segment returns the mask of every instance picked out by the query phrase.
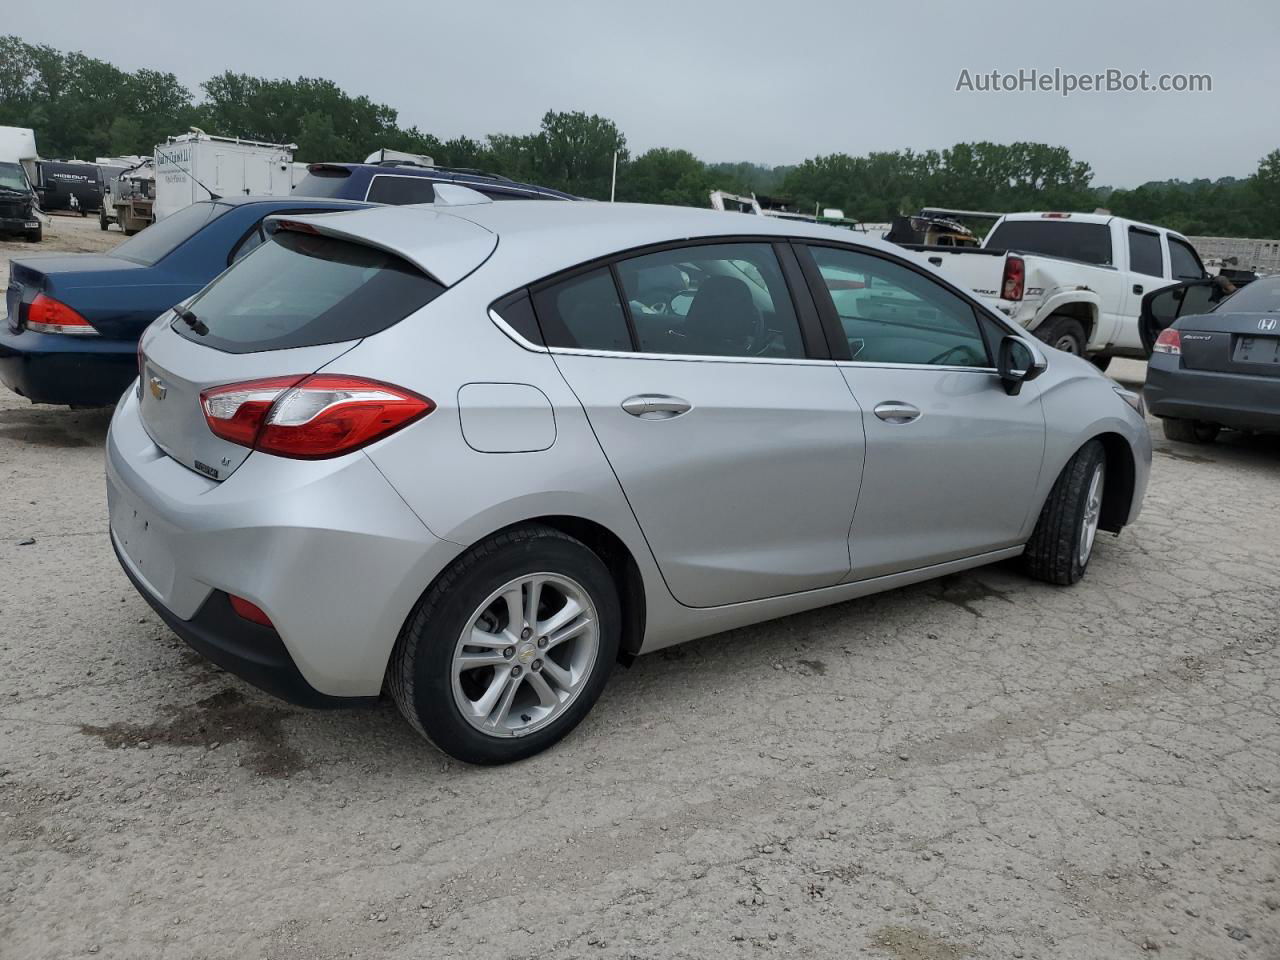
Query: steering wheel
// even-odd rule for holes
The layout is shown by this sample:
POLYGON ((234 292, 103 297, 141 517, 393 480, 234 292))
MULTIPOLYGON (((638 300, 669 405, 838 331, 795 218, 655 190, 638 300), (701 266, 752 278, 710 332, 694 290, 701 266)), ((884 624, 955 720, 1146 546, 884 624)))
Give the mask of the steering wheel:
POLYGON ((951 347, 927 361, 929 365, 941 365, 952 355, 963 351, 970 352, 970 346, 962 344, 951 347))

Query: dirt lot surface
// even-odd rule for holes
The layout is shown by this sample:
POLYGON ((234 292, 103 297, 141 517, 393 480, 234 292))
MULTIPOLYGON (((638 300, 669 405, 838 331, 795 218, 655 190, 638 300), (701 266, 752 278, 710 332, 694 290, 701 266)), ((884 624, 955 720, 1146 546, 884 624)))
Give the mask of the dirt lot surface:
MULTIPOLYGON (((1140 523, 1100 542, 1086 582, 1067 590, 1030 582, 1007 564, 699 641, 621 668, 584 726, 553 751, 509 769, 473 769, 448 761, 415 738, 390 705, 357 712, 304 712, 269 699, 191 654, 158 620, 119 572, 107 540, 101 450, 109 414, 33 407, 8 392, 0 394, 0 958, 42 958, 627 958, 870 957, 879 958, 1280 958, 1280 443, 1236 438, 1198 449, 1157 439, 1152 484, 1140 523)), ((1141 377, 1141 365, 1115 364, 1121 378, 1141 377)))

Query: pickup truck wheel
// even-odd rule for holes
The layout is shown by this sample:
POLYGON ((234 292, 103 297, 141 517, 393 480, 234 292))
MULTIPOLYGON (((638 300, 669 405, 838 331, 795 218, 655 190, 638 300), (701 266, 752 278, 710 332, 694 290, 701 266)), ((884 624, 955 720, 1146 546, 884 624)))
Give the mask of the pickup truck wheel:
POLYGON ((1058 585, 1072 585, 1083 577, 1091 555, 1098 528, 1105 485, 1105 452, 1101 442, 1095 439, 1084 445, 1064 467, 1049 494, 1023 556, 1024 569, 1034 578, 1058 585))
POLYGON ((109 225, 106 217, 105 210, 99 210, 99 225, 101 231, 107 231, 109 225))
POLYGON ((1049 345, 1064 352, 1079 356, 1084 356, 1087 339, 1083 325, 1076 319, 1066 316, 1051 317, 1035 332, 1036 336, 1049 345))
POLYGON ((39 243, 42 241, 43 231, 43 225, 38 225, 35 229, 27 231, 24 238, 29 242, 35 243, 39 243))
POLYGON ((1162 423, 1163 432, 1166 438, 1173 441, 1200 444, 1212 443, 1218 436, 1220 429, 1218 425, 1199 421, 1173 418, 1163 418, 1162 423))

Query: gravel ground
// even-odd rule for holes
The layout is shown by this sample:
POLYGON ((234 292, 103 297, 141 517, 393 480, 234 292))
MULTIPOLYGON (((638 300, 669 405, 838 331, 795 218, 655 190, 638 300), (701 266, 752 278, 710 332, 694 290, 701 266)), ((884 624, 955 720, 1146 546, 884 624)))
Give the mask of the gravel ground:
MULTIPOLYGON (((619 668, 594 714, 560 747, 515 767, 475 770, 447 760, 416 739, 390 705, 354 712, 305 712, 273 701, 208 664, 171 636, 119 572, 107 541, 101 455, 108 413, 33 407, 7 392, 0 396, 0 958, 253 958, 587 957, 606 958, 872 957, 905 960, 977 958, 1280 958, 1280 562, 1280 442, 1233 439, 1200 449, 1157 440, 1152 484, 1141 521, 1118 539, 1101 538, 1086 582, 1068 590, 1032 583, 1007 564, 695 642, 619 668)), ((94 223, 67 229, 78 242, 102 241, 94 223)), ((1141 379, 1141 364, 1116 363, 1116 376, 1141 379)))

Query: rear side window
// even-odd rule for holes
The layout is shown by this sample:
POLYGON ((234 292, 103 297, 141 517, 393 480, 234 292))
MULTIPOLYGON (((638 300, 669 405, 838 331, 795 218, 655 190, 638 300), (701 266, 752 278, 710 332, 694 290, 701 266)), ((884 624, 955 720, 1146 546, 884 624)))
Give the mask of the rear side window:
POLYGON ((206 201, 195 203, 147 227, 141 232, 113 249, 111 255, 149 266, 154 265, 187 240, 230 210, 231 206, 206 201))
POLYGON ((176 319, 172 328, 186 338, 233 354, 318 345, 358 339, 385 330, 432 301, 445 287, 396 255, 348 241, 279 229, 270 240, 227 270, 188 305, 195 325, 176 319))
POLYGON ((434 189, 433 182, 427 178, 398 176, 377 175, 373 179, 366 198, 372 202, 399 205, 430 203, 434 201, 434 189))
POLYGON ((1063 219, 1005 221, 994 230, 984 245, 989 250, 1006 250, 1071 259, 1098 265, 1109 265, 1113 263, 1110 228, 1108 224, 1075 222, 1063 219))
POLYGON ((1194 250, 1189 245, 1174 237, 1168 236, 1172 273, 1173 277, 1180 280, 1188 280, 1199 279, 1204 276, 1204 270, 1194 250))
POLYGON ((1163 257, 1159 234, 1130 227, 1128 233, 1130 260, 1130 270, 1145 275, 1159 277, 1163 276, 1163 257))
POLYGON ((535 292, 532 300, 547 346, 610 351, 630 351, 632 346, 629 332, 613 278, 606 267, 575 276, 535 292))

